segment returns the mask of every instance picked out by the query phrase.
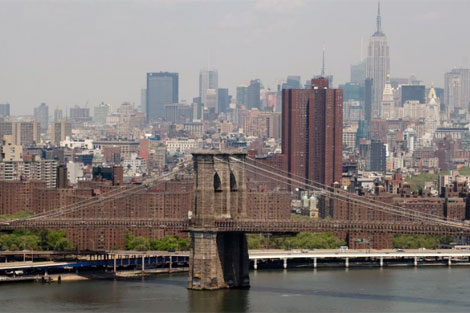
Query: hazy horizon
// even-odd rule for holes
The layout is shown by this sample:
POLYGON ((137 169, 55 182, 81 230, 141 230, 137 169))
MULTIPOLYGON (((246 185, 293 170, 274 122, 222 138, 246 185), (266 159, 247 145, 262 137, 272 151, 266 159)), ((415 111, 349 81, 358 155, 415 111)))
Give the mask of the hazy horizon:
MULTIPOLYGON (((0 1, 0 102, 10 102, 12 114, 31 114, 34 107, 45 101, 52 110, 56 107, 70 107, 76 105, 92 107, 103 101, 115 106, 125 101, 140 104, 140 90, 145 87, 146 72, 170 71, 180 73, 180 99, 189 101, 198 94, 198 76, 200 69, 209 65, 219 71, 219 86, 229 88, 233 96, 235 87, 254 78, 260 78, 265 86, 275 89, 277 82, 289 75, 301 75, 303 81, 320 72, 322 49, 325 45, 327 74, 333 75, 335 85, 349 81, 350 65, 361 60, 361 37, 364 43, 363 56, 370 36, 375 30, 377 1, 275 0, 228 1, 207 0, 193 1, 189 0, 81 1, 52 0, 48 1, 0 1)), ((442 86, 444 73, 457 66, 469 67, 470 43, 467 39, 466 31, 470 25, 468 18, 470 3, 465 1, 389 1, 381 1, 383 29, 388 39, 391 52, 391 77, 407 77, 414 75, 429 85, 442 86)))

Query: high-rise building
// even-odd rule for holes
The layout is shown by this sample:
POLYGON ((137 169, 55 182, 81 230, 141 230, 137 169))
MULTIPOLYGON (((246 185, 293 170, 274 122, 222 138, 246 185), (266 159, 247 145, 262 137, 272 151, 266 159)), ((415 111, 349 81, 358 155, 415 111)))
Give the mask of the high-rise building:
POLYGON ((299 76, 294 76, 290 75, 292 76, 287 76, 286 82, 282 84, 282 89, 300 89, 302 88, 301 83, 301 77, 299 76))
POLYGON ((421 103, 426 103, 425 94, 425 86, 423 85, 402 85, 400 89, 401 89, 401 103, 402 107, 403 105, 406 101, 418 101, 421 103))
POLYGON ((51 131, 51 142, 56 145, 59 146, 61 141, 65 141, 66 137, 71 137, 72 135, 72 128, 71 123, 68 122, 64 120, 61 120, 61 121, 53 123, 51 131))
POLYGON ((86 122, 91 120, 91 118, 89 114, 89 108, 84 108, 77 106, 70 108, 70 114, 69 116, 71 121, 75 122, 76 123, 81 123, 86 122))
POLYGON ((470 112, 470 69, 457 68, 445 74, 444 98, 444 102, 447 108, 448 115, 454 113, 454 111, 463 110, 466 112, 470 112))
POLYGON ((45 103, 41 103, 38 107, 34 108, 34 120, 38 122, 42 131, 47 130, 48 126, 49 118, 49 114, 48 107, 45 103))
POLYGON ((217 112, 220 113, 226 113, 229 108, 229 107, 231 100, 231 96, 229 96, 229 92, 228 88, 218 88, 217 91, 217 112))
POLYGON ((0 103, 0 117, 5 117, 10 116, 10 104, 8 103, 0 103))
POLYGON ((323 184, 330 185, 341 180, 342 172, 343 95, 341 89, 328 89, 328 79, 313 79, 311 89, 283 89, 282 94, 282 152, 285 156, 287 169, 291 173, 312 181, 319 182, 323 184))
POLYGON ((14 144, 12 135, 5 135, 0 141, 1 144, 0 149, 1 153, 0 154, 0 161, 8 162, 11 161, 22 161, 23 153, 23 146, 14 144))
POLYGON ((355 64, 351 65, 350 78, 351 83, 356 83, 362 86, 364 85, 364 82, 366 78, 366 62, 365 60, 355 64))
POLYGON ((247 106, 247 92, 248 88, 249 87, 241 85, 243 86, 238 86, 236 90, 236 102, 238 107, 245 106, 247 106))
POLYGON ((218 74, 217 70, 212 70, 204 69, 200 71, 199 80, 199 96, 202 102, 207 109, 207 104, 208 100, 207 98, 207 94, 209 89, 218 89, 218 74))
POLYGON ((178 90, 179 86, 178 77, 178 73, 161 72, 157 73, 147 73, 146 103, 146 108, 147 122, 149 122, 164 117, 164 105, 169 104, 178 103, 178 90))
POLYGON ((93 120, 97 123, 102 124, 106 124, 106 122, 110 109, 110 105, 102 102, 97 106, 94 107, 94 111, 93 120))
POLYGON ((260 109, 261 107, 260 95, 261 87, 261 83, 259 79, 255 79, 250 81, 250 85, 247 88, 246 101, 247 99, 246 105, 248 109, 252 109, 255 108, 260 109))
POLYGON ((141 99, 140 99, 141 101, 140 108, 142 112, 145 112, 146 110, 146 96, 147 92, 145 88, 141 89, 141 99))
POLYGON ((382 99, 381 104, 381 118, 382 118, 387 120, 395 118, 396 114, 395 115, 395 110, 394 95, 389 76, 387 76, 386 84, 385 85, 383 91, 382 99))
POLYGON ((63 113, 62 109, 56 108, 54 111, 54 122, 56 122, 61 120, 65 117, 63 117, 63 113))
POLYGON ((28 146, 33 145, 39 143, 40 132, 39 123, 36 121, 25 121, 17 122, 5 121, 0 123, 0 138, 3 139, 5 135, 12 135, 12 142, 16 145, 28 146))
POLYGON ((343 90, 343 95, 344 101, 350 101, 348 100, 364 102, 364 81, 360 84, 355 82, 351 82, 341 85, 339 85, 339 88, 343 90))
POLYGON ((367 170, 372 171, 385 171, 386 169, 386 149, 385 145, 381 142, 380 141, 372 140, 371 143, 366 163, 367 170))
POLYGON ((373 97, 372 99, 373 89, 373 79, 371 78, 367 78, 364 83, 364 118, 365 120, 368 124, 369 125, 372 118, 372 105, 373 97))
POLYGON ((379 3, 377 19, 377 27, 376 32, 371 36, 368 48, 368 54, 366 66, 366 77, 372 79, 373 84, 372 93, 371 114, 372 118, 381 118, 381 104, 383 95, 383 91, 386 81, 387 75, 390 75, 390 63, 389 48, 385 34, 382 31, 380 9, 380 5, 379 3))
POLYGON ((207 89, 206 91, 204 107, 209 111, 207 112, 216 113, 218 104, 218 102, 217 98, 218 94, 217 89, 207 89))
POLYGON ((169 105, 165 105, 165 114, 164 119, 167 121, 174 123, 183 123, 190 122, 192 119, 192 113, 193 115, 192 109, 193 109, 190 105, 182 104, 167 104, 169 105))
POLYGON ((57 167, 56 176, 56 188, 67 188, 68 186, 68 182, 67 167, 64 165, 60 165, 57 167))

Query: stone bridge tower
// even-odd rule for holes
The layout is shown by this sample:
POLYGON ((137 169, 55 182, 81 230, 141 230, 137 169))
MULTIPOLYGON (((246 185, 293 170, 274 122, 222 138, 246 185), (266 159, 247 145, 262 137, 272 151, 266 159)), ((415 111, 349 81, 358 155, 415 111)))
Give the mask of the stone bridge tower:
POLYGON ((245 233, 235 232, 218 232, 215 223, 216 219, 235 219, 247 217, 246 200, 246 176, 244 164, 232 159, 232 157, 244 162, 247 154, 239 153, 203 152, 193 154, 195 177, 195 200, 189 229, 191 238, 189 280, 188 289, 209 290, 224 288, 232 288, 249 287, 249 265, 247 241, 245 233))

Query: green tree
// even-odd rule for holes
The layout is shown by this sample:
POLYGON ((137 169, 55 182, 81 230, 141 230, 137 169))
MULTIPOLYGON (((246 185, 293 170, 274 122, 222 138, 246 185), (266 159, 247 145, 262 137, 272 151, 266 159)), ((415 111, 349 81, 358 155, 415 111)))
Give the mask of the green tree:
POLYGON ((52 230, 17 230, 9 234, 0 234, 0 249, 5 250, 49 250, 64 251, 73 249, 71 242, 66 237, 65 231, 61 230, 56 231, 52 230))
POLYGON ((250 249, 270 248, 281 249, 334 249, 346 244, 344 241, 337 238, 331 233, 314 233, 302 232, 294 236, 274 236, 269 241, 264 235, 248 235, 248 245, 250 249))
POLYGON ((448 244, 452 241, 452 237, 446 236, 440 236, 418 235, 407 235, 398 235, 394 236, 393 243, 393 247, 403 249, 415 249, 424 248, 428 249, 437 248, 442 244, 448 244))

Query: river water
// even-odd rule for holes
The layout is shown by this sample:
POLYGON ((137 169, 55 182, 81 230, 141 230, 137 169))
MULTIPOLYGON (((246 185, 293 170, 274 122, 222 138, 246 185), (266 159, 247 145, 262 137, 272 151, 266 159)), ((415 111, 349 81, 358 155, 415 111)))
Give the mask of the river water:
POLYGON ((251 273, 251 281, 252 287, 248 290, 224 290, 208 292, 186 290, 187 274, 162 275, 151 278, 120 281, 105 280, 70 282, 59 284, 21 283, 0 285, 0 312, 14 313, 19 312, 408 312, 470 312, 470 268, 460 267, 447 268, 441 267, 428 268, 342 269, 315 270, 311 269, 261 270, 251 273))

